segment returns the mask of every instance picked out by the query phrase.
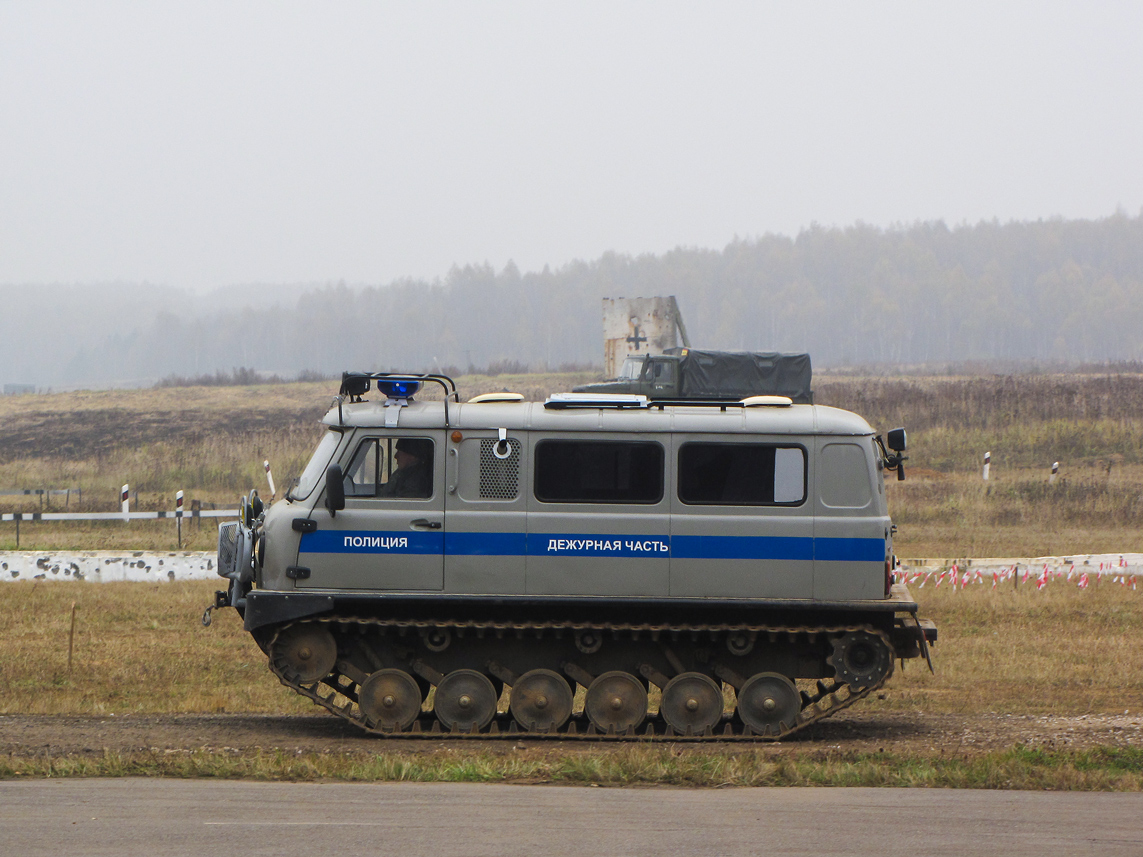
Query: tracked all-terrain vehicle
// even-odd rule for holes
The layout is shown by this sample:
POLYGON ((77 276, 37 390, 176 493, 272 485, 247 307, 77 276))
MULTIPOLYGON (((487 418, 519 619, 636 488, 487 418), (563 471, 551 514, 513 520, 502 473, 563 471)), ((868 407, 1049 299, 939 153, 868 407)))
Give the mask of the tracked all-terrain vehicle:
POLYGON ((533 404, 514 394, 489 394, 461 403, 453 382, 444 375, 346 374, 314 456, 284 499, 265 509, 254 493, 243 505, 240 520, 220 528, 218 573, 231 581, 213 607, 235 606, 282 683, 365 730, 380 733, 773 739, 786 736, 881 688, 900 659, 926 657, 936 635, 903 585, 893 585, 892 530, 882 477, 888 468, 903 476, 904 430, 893 430, 883 440, 863 419, 846 411, 762 395, 735 401, 652 401, 637 395, 561 394, 533 404), (444 388, 444 401, 417 400, 425 383, 444 388))

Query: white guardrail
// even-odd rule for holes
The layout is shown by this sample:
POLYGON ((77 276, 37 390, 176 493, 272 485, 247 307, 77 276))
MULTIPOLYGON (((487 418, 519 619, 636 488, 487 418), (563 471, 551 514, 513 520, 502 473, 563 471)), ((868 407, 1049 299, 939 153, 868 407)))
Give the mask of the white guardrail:
POLYGON ((236 518, 239 513, 238 509, 185 510, 185 509, 170 511, 134 512, 17 512, 0 514, 0 522, 14 522, 16 530, 16 547, 19 548, 20 538, 20 526, 22 522, 72 521, 123 521, 169 519, 176 520, 178 528, 177 535, 178 545, 181 549, 182 539, 181 525, 183 519, 220 518, 236 518))
POLYGON ((21 512, 0 514, 0 522, 25 521, 62 521, 135 520, 207 518, 237 517, 239 509, 230 509, 134 512, 125 513, 117 512, 76 513, 62 512, 21 512))

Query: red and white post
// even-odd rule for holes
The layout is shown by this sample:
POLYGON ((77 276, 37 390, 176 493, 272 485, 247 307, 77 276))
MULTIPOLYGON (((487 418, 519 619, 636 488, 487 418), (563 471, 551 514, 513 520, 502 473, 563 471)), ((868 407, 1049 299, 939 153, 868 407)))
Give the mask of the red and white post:
POLYGON ((276 489, 271 469, 270 463, 268 460, 264 460, 264 467, 271 492, 271 501, 272 503, 276 496, 276 489))
POLYGON ((129 484, 124 484, 121 488, 121 512, 124 521, 129 521, 130 506, 129 493, 129 484))
POLYGON ((183 490, 178 490, 176 494, 175 502, 176 510, 178 550, 182 548, 181 531, 181 526, 184 502, 184 494, 183 490))

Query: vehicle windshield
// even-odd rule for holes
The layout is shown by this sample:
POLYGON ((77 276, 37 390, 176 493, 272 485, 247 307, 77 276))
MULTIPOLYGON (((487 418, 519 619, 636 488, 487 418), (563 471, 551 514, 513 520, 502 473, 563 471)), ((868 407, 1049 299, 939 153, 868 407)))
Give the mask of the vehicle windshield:
POLYGON ((311 493, 318 483, 326 469, 328 463, 338 445, 342 435, 335 430, 330 430, 325 433, 306 467, 300 477, 297 484, 287 492, 287 499, 294 500, 303 500, 311 493))
POLYGON ((623 363, 619 375, 619 379, 630 380, 635 380, 639 378, 642 370, 644 361, 643 358, 633 357, 626 357, 623 363))

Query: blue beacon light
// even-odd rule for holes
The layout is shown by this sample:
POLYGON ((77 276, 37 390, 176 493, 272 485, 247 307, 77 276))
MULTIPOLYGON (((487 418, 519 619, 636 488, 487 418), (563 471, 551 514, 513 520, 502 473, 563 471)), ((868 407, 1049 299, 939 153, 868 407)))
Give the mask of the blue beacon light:
POLYGON ((389 398, 394 399, 405 399, 412 398, 421 388, 423 384, 419 381, 404 381, 378 380, 376 383, 377 389, 389 398))

